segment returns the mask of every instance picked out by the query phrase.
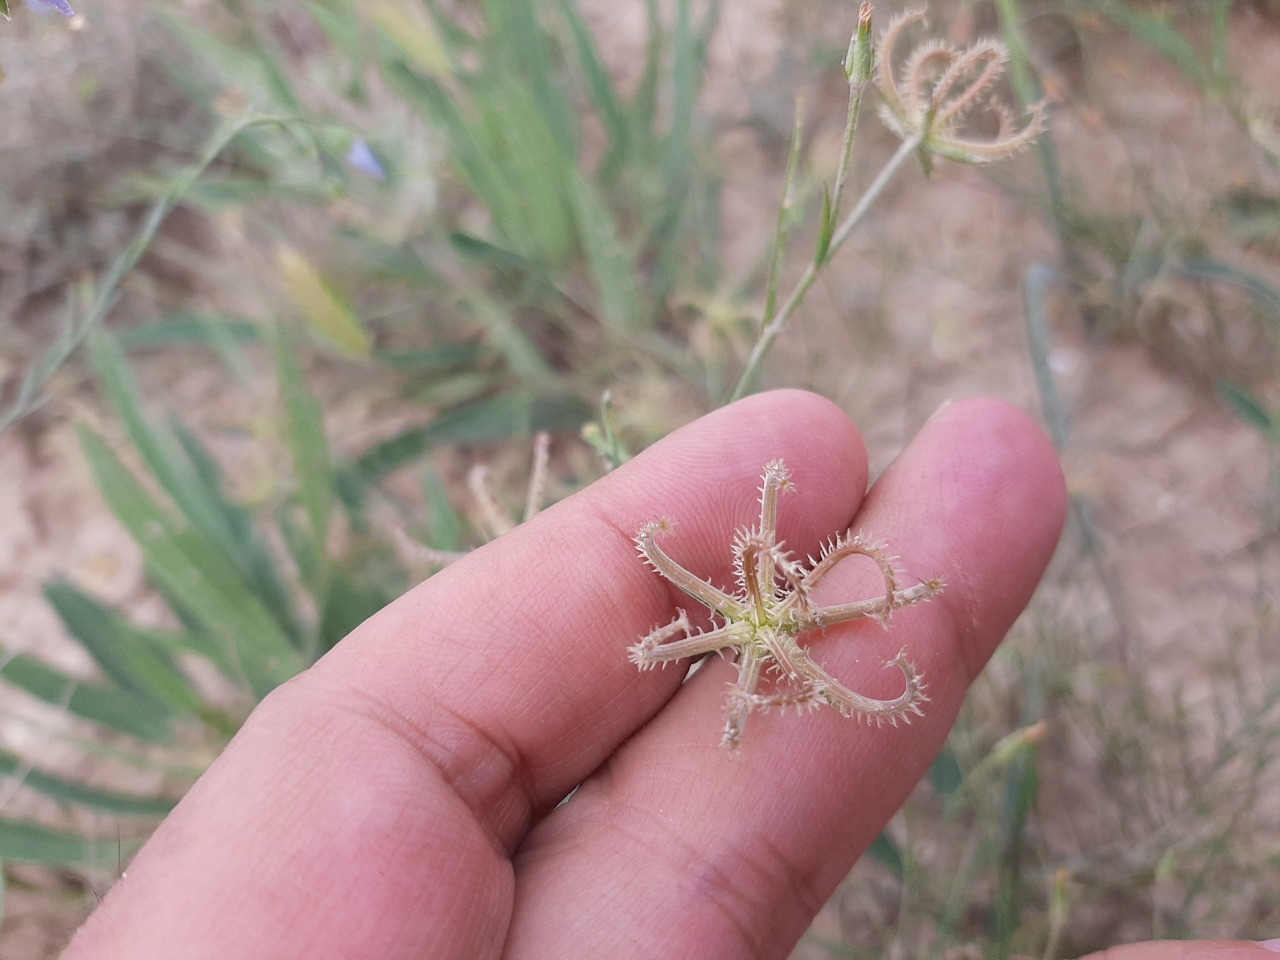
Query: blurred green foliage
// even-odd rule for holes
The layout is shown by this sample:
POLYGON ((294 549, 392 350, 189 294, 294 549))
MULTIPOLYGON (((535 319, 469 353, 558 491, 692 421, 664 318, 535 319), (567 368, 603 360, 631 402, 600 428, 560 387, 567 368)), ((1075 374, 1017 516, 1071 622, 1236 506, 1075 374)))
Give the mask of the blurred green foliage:
POLYGON ((576 3, 495 0, 449 13, 439 4, 313 2, 289 7, 243 0, 229 6, 222 31, 203 31, 172 12, 165 18, 204 68, 178 77, 214 113, 231 102, 302 121, 285 129, 255 132, 238 140, 234 164, 203 180, 190 199, 209 210, 283 201, 345 206, 342 224, 322 244, 282 238, 281 273, 302 314, 322 336, 356 356, 376 345, 438 345, 450 336, 483 344, 486 356, 469 361, 476 396, 511 382, 530 394, 571 390, 593 401, 621 367, 651 361, 668 373, 695 380, 699 371, 665 328, 673 292, 679 285, 709 286, 716 276, 717 181, 702 159, 710 152, 695 107, 717 5, 695 17, 691 0, 676 3, 673 23, 663 23, 656 0, 647 3, 643 62, 635 89, 625 95, 610 73, 576 3), (320 257, 342 267, 315 265, 320 257))
MULTIPOLYGON (((139 178, 136 189, 156 197, 151 214, 50 350, 31 366, 4 418, 10 424, 42 405, 49 379, 84 342, 123 438, 82 425, 80 442, 103 499, 140 548, 148 577, 170 610, 173 629, 144 628, 64 579, 48 583, 45 595, 71 635, 96 663, 102 679, 85 681, 27 654, 6 654, 0 672, 8 683, 100 730, 128 766, 164 769, 153 749, 211 757, 260 699, 406 588, 408 577, 367 511, 370 492, 386 474, 416 462, 435 445, 493 442, 543 429, 577 428, 590 414, 596 395, 625 369, 655 362, 667 376, 697 370, 666 325, 674 289, 713 278, 715 246, 702 231, 715 222, 716 182, 708 168, 694 104, 717 8, 678 1, 670 24, 650 1, 641 76, 626 97, 612 78, 574 1, 495 0, 452 17, 433 4, 315 2, 289 7, 247 1, 231 4, 212 30, 160 10, 203 69, 175 65, 175 75, 212 116, 229 113, 198 165, 139 178), (301 325, 203 313, 174 314, 116 335, 103 330, 122 286, 178 202, 215 214, 235 209, 275 228, 275 259, 262 282, 275 282, 301 325), (272 347, 279 400, 272 442, 287 454, 281 488, 269 503, 247 508, 230 492, 216 456, 176 413, 157 423, 148 415, 124 350, 212 347, 234 368, 246 367, 245 352, 272 347), (320 403, 304 375, 302 359, 315 348, 402 379, 436 415, 348 458, 335 458, 327 443, 320 403), (328 237, 297 239, 273 218, 282 208, 331 210, 347 207, 328 237)), ((60 804, 132 819, 124 845, 169 808, 196 772, 180 763, 161 797, 106 790, 0 753, 0 773, 60 804)), ((112 861, 114 844, 20 819, 0 819, 0 859, 84 866, 112 861)), ((456 540, 457 518, 429 476, 426 489, 436 528, 456 540)))

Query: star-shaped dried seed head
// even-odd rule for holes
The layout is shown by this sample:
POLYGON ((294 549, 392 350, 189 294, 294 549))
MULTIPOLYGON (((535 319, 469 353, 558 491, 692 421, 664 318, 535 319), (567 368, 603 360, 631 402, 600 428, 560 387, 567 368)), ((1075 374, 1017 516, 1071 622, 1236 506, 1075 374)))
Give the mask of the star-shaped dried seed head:
POLYGON ((1045 126, 1044 103, 1031 106, 1027 120, 1020 127, 1011 110, 993 92, 1008 59, 1008 49, 997 40, 980 40, 963 50, 939 40, 925 41, 904 58, 895 73, 895 48, 906 28, 915 23, 928 23, 922 9, 902 13, 891 21, 882 38, 876 65, 876 80, 881 93, 880 118, 900 138, 920 137, 919 154, 927 169, 931 154, 969 164, 988 164, 1019 152, 1031 144, 1045 126), (1000 128, 989 138, 968 137, 962 132, 966 121, 982 109, 996 115, 1000 128))
POLYGON ((903 652, 885 665, 899 669, 905 678, 903 693, 886 701, 863 696, 847 688, 815 662, 797 640, 802 633, 868 617, 886 625, 893 610, 930 599, 944 587, 940 578, 899 589, 894 564, 882 545, 846 534, 829 539, 816 560, 810 557, 806 565, 793 557, 776 537, 779 496, 793 489, 789 471, 779 459, 764 466, 758 526, 740 531, 733 543, 733 566, 738 588, 730 594, 692 573, 671 558, 656 541, 674 527, 670 520, 656 519, 642 525, 635 538, 639 553, 655 571, 712 611, 712 626, 695 631, 683 609, 671 623, 656 628, 629 649, 630 660, 642 670, 733 647, 739 674, 728 695, 722 744, 729 749, 739 746, 748 714, 756 708, 831 706, 846 715, 894 724, 921 714, 921 704, 928 699, 922 677, 903 652), (815 605, 811 590, 842 561, 858 555, 876 563, 884 579, 884 594, 871 599, 826 606, 815 605), (756 692, 766 672, 773 686, 769 694, 756 692))

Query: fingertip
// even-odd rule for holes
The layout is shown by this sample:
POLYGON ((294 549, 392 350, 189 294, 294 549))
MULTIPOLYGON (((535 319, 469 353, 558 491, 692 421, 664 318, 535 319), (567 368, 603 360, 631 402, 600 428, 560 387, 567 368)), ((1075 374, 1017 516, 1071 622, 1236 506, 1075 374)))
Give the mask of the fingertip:
POLYGON ((998 400, 976 397, 954 401, 935 412, 912 442, 876 482, 868 498, 868 513, 894 538, 915 573, 946 580, 937 608, 946 612, 956 651, 971 682, 1030 598, 1057 545, 1066 515, 1067 489, 1055 449, 1040 426, 1022 410, 998 400))
POLYGON ((939 409, 922 430, 920 439, 938 446, 948 469, 936 472, 933 496, 944 496, 949 492, 986 490, 993 516, 1017 518, 1019 525, 1031 519, 1044 537, 1055 542, 1065 519, 1067 496, 1065 480, 1057 453, 1045 432, 1033 418, 1018 407, 993 398, 974 397, 957 400, 939 409))
POLYGON ((1197 940, 1193 941, 1149 941, 1116 946, 1085 956, 1080 960, 1259 960, 1280 951, 1280 941, 1268 941, 1264 942, 1219 940, 1197 940))

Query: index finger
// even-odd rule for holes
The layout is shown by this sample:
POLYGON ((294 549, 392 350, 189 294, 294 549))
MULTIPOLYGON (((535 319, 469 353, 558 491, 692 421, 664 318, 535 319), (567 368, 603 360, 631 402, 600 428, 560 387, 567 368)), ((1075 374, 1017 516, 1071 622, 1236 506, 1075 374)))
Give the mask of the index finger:
POLYGON ((797 509, 787 511, 781 535, 794 548, 812 549, 821 537, 849 523, 868 483, 865 451, 855 427, 836 406, 809 393, 781 391, 749 398, 680 430, 619 470, 438 574, 364 624, 313 670, 308 682, 323 687, 334 702, 375 701, 415 729, 432 731, 418 745, 448 776, 460 796, 508 850, 538 814, 554 805, 622 741, 657 712, 680 685, 680 671, 637 672, 626 656, 627 646, 690 601, 651 572, 637 557, 633 538, 639 525, 658 516, 679 517, 682 549, 717 581, 730 575, 722 534, 750 513, 761 464, 779 456, 817 478, 797 509))
POLYGON ((498 955, 505 941, 515 884, 510 855, 536 821, 669 700, 682 682, 678 672, 639 674, 627 658, 627 647, 655 624, 670 620, 676 599, 637 558, 632 538, 640 524, 659 515, 678 517, 689 556, 714 578, 726 577, 722 529, 749 514, 760 464, 779 455, 821 479, 779 532, 797 548, 814 549, 819 537, 848 523, 866 491, 867 463, 856 429, 837 407, 813 395, 791 391, 753 397, 696 421, 601 481, 440 573, 365 623, 312 668, 272 694, 255 710, 234 741, 161 826, 72 945, 69 956, 244 956, 345 956, 498 955))

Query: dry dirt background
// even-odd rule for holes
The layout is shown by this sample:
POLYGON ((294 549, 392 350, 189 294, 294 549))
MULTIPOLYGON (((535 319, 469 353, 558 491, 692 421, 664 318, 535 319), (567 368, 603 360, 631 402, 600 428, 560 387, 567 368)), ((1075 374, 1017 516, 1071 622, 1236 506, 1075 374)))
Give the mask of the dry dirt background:
MULTIPOLYGON (((1212 330, 1195 291, 1157 282, 1135 304, 1142 322, 1105 336, 1085 322, 1092 291, 1072 287, 1063 276, 1052 295, 1052 368, 1071 420, 1063 455, 1071 491, 1092 517, 1106 583, 1099 578, 1077 528, 1068 532, 1037 609, 1065 619, 1100 657, 1203 693, 1228 645, 1256 667, 1258 682, 1277 677, 1276 493, 1265 440, 1217 401, 1207 376, 1227 364, 1274 390, 1276 355, 1212 330)), ((992 394, 1041 412, 1027 351, 1021 288, 1029 268, 1061 262, 1059 243, 1037 201, 1009 186, 1036 182, 1034 160, 1027 156, 995 176, 942 163, 928 184, 913 170, 900 178, 815 291, 770 366, 770 383, 810 386, 839 401, 864 430, 875 468, 882 468, 941 401, 974 393, 992 394)), ((1109 212, 1150 210, 1152 193, 1174 201, 1186 230, 1220 234, 1213 203, 1240 182, 1258 182, 1260 165, 1245 133, 1171 68, 1129 38, 1099 30, 1047 54, 1056 79, 1053 131, 1083 208, 1109 212)), ((65 668, 90 669, 40 597, 41 583, 56 572, 145 620, 161 613, 144 580, 137 552, 96 496, 73 437, 76 420, 95 417, 98 403, 74 363, 56 382, 54 403, 0 438, 0 637, 11 650, 36 650, 65 668)), ((792 11, 779 0, 727 3, 714 51, 707 105, 727 116, 720 157, 728 176, 725 212, 728 261, 742 271, 758 255, 774 217, 791 96, 801 86, 813 104, 813 163, 835 162, 843 95, 794 52, 804 38, 847 33, 846 18, 822 3, 792 11)), ((137 77, 104 93, 111 110, 77 117, 57 80, 99 61, 133 63, 127 3, 84 3, 85 29, 47 39, 19 64, 8 36, 0 50, 9 76, 0 87, 0 154, 8 179, 37 197, 59 191, 31 147, 58 131, 83 139, 87 170, 102 158, 97 133, 117 122, 135 129, 145 86, 137 77)), ((71 250, 52 239, 24 243, 13 218, 0 233, 0 382, 12 380, 49 328, 50 307, 33 275, 65 276, 71 250)), ((193 417, 253 486, 253 403, 212 368, 169 369, 163 356, 142 359, 140 375, 151 393, 193 417)), ((9 960, 50 956, 86 907, 79 883, 45 871, 17 870, 7 892, 0 955, 9 960)), ((1080 814, 1104 787, 1086 747, 1062 738, 1041 790, 1042 817, 1063 854, 1096 843, 1101 824, 1080 814)), ((1280 112, 1280 23, 1247 6, 1232 17, 1232 66, 1280 112)), ((639 34, 640 6, 599 1, 590 10, 620 72, 634 61, 627 44, 639 34)), ((56 754, 60 748, 44 726, 10 719, 39 712, 0 689, 0 736, 7 746, 56 754)), ((1280 286, 1280 260, 1274 247, 1218 251, 1280 286)), ((355 445, 370 427, 358 403, 333 413, 336 446, 355 445)), ((868 121, 861 170, 894 148, 889 137, 868 121)), ((849 933, 839 904, 820 917, 814 932, 833 939, 849 933)), ((225 251, 239 242, 215 224, 196 224, 208 249, 225 251)), ((984 25, 967 7, 946 22, 960 40, 984 25)), ((85 222, 126 237, 127 222, 85 214, 85 222)), ((1144 935, 1103 917, 1104 935, 1144 935)), ((814 943, 802 943, 796 958, 830 956, 814 943)), ((24 812, 0 784, 7 815, 24 812)), ((83 249, 110 249, 114 240, 98 238, 83 249)), ((69 272, 102 266, 89 255, 69 272)), ((35 222, 21 228, 44 238, 35 222)))

